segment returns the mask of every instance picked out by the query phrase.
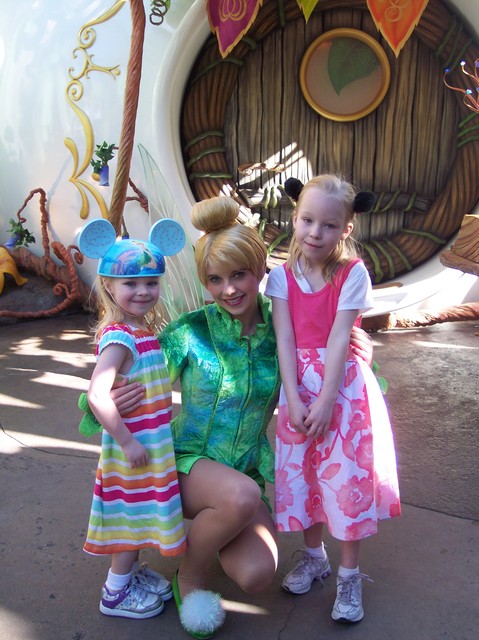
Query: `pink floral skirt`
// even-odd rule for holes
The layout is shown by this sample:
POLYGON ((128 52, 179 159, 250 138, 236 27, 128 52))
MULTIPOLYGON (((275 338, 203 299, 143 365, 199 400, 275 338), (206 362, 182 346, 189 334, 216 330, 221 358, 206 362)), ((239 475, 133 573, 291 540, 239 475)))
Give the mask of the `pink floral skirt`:
MULTIPOLYGON (((312 439, 298 433, 290 426, 285 394, 281 388, 277 423, 275 467, 275 510, 276 526, 279 531, 296 531, 305 529, 316 523, 325 523, 334 538, 347 541, 359 540, 376 533, 378 520, 401 515, 394 443, 387 408, 373 372, 365 363, 351 359, 345 363, 345 373, 328 431, 322 438, 312 439)), ((299 392, 307 406, 318 396, 322 385, 326 349, 297 349, 299 392)))

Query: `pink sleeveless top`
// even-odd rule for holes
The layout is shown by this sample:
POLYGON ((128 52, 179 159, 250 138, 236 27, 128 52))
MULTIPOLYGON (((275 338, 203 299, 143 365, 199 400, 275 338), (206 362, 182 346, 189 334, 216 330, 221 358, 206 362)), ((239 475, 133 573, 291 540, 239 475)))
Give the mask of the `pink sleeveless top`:
MULTIPOLYGON (((297 283, 292 272, 284 266, 288 287, 288 303, 294 329, 297 349, 306 349, 325 348, 336 315, 340 293, 343 285, 347 278, 353 266, 361 260, 355 259, 339 269, 333 279, 332 283, 327 283, 319 292, 309 293, 303 292, 297 283)), ((354 324, 360 326, 362 317, 358 316, 354 324)))

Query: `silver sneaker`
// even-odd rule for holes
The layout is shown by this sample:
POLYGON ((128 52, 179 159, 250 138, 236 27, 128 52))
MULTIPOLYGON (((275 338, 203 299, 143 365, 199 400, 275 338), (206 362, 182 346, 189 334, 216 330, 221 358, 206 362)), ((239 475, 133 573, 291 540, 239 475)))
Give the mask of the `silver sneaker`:
POLYGON ((323 584, 323 579, 330 575, 331 571, 329 560, 325 552, 325 559, 316 558, 310 555, 306 551, 302 551, 302 557, 296 565, 284 578, 282 582, 282 587, 287 591, 294 594, 304 594, 310 590, 313 581, 318 580, 323 584))
POLYGON ((134 576, 134 578, 142 589, 150 593, 161 596, 162 599, 166 601, 171 599, 174 596, 170 582, 161 574, 149 569, 146 562, 142 563, 138 571, 134 576))
POLYGON ((332 619, 341 623, 353 623, 358 622, 364 618, 364 611, 362 605, 362 585, 361 580, 365 579, 371 582, 373 580, 366 575, 361 573, 357 573, 347 578, 337 577, 337 594, 331 615, 332 619))
POLYGON ((162 612, 164 605, 162 598, 158 595, 152 594, 144 590, 133 580, 119 592, 111 592, 104 584, 102 590, 99 608, 104 615, 138 619, 154 617, 162 612))

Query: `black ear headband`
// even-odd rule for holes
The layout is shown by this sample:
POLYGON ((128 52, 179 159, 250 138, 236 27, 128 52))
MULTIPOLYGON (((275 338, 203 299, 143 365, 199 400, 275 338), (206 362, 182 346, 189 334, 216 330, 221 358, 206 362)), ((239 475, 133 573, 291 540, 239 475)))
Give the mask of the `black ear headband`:
POLYGON ((301 191, 304 185, 301 181, 295 178, 288 178, 284 184, 284 189, 286 194, 295 202, 297 202, 301 191))
MULTIPOLYGON (((368 191, 360 191, 356 196, 353 203, 353 211, 356 213, 362 213, 370 211, 373 207, 375 202, 375 198, 372 192, 368 191)), ((284 184, 285 193, 295 202, 297 202, 302 189, 304 185, 301 181, 295 178, 288 178, 284 184)))

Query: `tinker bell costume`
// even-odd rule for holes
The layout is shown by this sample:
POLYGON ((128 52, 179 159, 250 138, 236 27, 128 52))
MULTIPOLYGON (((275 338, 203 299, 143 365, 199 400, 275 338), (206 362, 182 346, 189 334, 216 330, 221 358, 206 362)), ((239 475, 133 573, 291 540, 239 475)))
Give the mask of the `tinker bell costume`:
POLYGON ((198 458, 207 458, 224 464, 248 475, 256 481, 264 493, 265 481, 273 482, 274 455, 265 433, 278 400, 280 379, 276 350, 276 341, 271 319, 270 302, 259 293, 258 302, 263 318, 253 335, 241 336, 242 326, 240 322, 215 303, 186 314, 168 325, 159 338, 172 380, 181 379, 182 400, 180 413, 172 422, 173 435, 178 471, 188 473, 198 458))
MULTIPOLYGON (((106 325, 100 336, 96 348, 97 357, 110 345, 119 344, 127 348, 133 356, 133 364, 128 374, 129 380, 141 382, 147 390, 139 408, 122 417, 124 424, 148 452, 149 464, 131 469, 122 449, 105 428, 102 432, 101 454, 97 470, 87 536, 83 550, 94 555, 112 554, 154 547, 165 556, 176 556, 186 551, 186 541, 170 423, 172 408, 171 383, 159 343, 153 332, 124 323, 106 325)), ((107 220, 95 220, 85 226, 79 238, 79 245, 84 255, 101 258, 97 271, 99 275, 110 278, 149 277, 164 275, 165 269, 164 255, 178 252, 184 244, 184 234, 180 226, 172 220, 162 220, 151 228, 149 242, 126 239, 118 241, 112 225, 107 220)))

